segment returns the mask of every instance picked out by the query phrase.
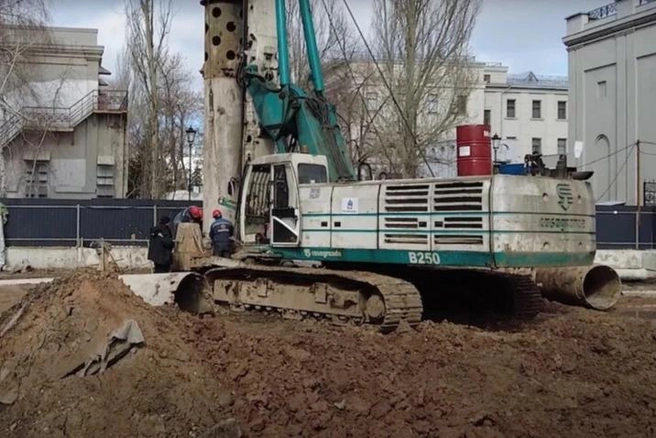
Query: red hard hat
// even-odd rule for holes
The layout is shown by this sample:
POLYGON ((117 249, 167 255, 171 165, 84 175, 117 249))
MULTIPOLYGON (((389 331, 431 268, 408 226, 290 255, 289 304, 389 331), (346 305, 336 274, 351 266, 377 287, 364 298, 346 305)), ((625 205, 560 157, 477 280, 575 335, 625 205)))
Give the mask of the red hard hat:
POLYGON ((220 210, 218 209, 214 209, 212 213, 212 217, 216 219, 222 217, 222 214, 220 210))
POLYGON ((189 209, 189 213, 191 217, 198 220, 202 219, 203 213, 202 214, 202 209, 196 206, 191 206, 189 209))

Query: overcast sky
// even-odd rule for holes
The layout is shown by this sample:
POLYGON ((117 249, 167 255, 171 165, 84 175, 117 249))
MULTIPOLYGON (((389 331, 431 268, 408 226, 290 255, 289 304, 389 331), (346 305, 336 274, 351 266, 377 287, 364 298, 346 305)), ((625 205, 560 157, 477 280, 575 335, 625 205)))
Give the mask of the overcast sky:
MULTIPOLYGON (((567 54, 562 41, 565 30, 565 17, 577 12, 590 10, 610 2, 609 0, 483 0, 482 10, 478 18, 472 43, 474 53, 478 61, 497 61, 509 66, 511 72, 518 73, 531 70, 538 74, 567 75, 567 54)), ((85 3, 80 0, 51 0, 53 25, 93 28, 99 29, 99 44, 105 47, 103 65, 110 70, 114 68, 116 55, 125 41, 125 22, 121 0, 93 0, 85 3)), ((176 0, 176 9, 170 39, 171 47, 185 54, 193 71, 199 71, 203 60, 204 14, 198 0, 176 0)), ((371 18, 371 0, 350 0, 360 25, 368 29, 371 18)))

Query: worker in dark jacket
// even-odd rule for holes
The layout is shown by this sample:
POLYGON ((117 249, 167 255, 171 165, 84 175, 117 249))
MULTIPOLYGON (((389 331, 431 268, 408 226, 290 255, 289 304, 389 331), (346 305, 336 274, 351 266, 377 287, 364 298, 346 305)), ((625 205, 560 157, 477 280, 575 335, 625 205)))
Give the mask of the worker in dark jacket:
POLYGON ((232 252, 232 238, 234 230, 233 225, 230 221, 222 217, 220 210, 213 210, 213 218, 215 219, 210 228, 210 237, 212 241, 213 250, 213 254, 220 257, 229 258, 232 252))
POLYGON ((200 207, 192 205, 192 206, 186 208, 174 216, 173 223, 173 237, 175 238, 177 232, 177 228, 180 223, 196 223, 202 228, 203 211, 200 207))
POLYGON ((169 226, 170 222, 170 218, 165 216, 160 219, 159 224, 150 230, 150 236, 148 252, 148 259, 154 263, 154 273, 165 273, 169 272, 172 264, 172 252, 174 247, 174 243, 171 230, 169 226))

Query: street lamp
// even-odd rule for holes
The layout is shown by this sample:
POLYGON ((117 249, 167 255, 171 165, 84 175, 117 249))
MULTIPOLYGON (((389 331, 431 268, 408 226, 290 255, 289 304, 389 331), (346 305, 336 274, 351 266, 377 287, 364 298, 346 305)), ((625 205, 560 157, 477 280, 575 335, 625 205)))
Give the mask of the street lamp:
POLYGON ((189 147, 189 165, 188 188, 188 193, 189 199, 191 202, 192 184, 192 149, 195 139, 197 131, 193 128, 190 125, 186 131, 186 137, 189 147))
POLYGON ((493 137, 491 138, 492 142, 492 146, 494 151, 494 164, 497 164, 498 162, 497 156, 500 145, 501 137, 500 137, 495 133, 493 137))

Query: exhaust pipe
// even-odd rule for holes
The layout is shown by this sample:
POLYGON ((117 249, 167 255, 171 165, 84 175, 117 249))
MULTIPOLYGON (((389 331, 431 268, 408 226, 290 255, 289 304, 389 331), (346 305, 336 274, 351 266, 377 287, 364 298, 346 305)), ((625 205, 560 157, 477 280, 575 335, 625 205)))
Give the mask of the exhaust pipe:
POLYGON ((593 265, 579 268, 553 268, 536 270, 536 282, 545 298, 565 304, 582 306, 597 310, 608 310, 616 304, 622 294, 622 285, 620 277, 614 269, 605 265, 593 265))

